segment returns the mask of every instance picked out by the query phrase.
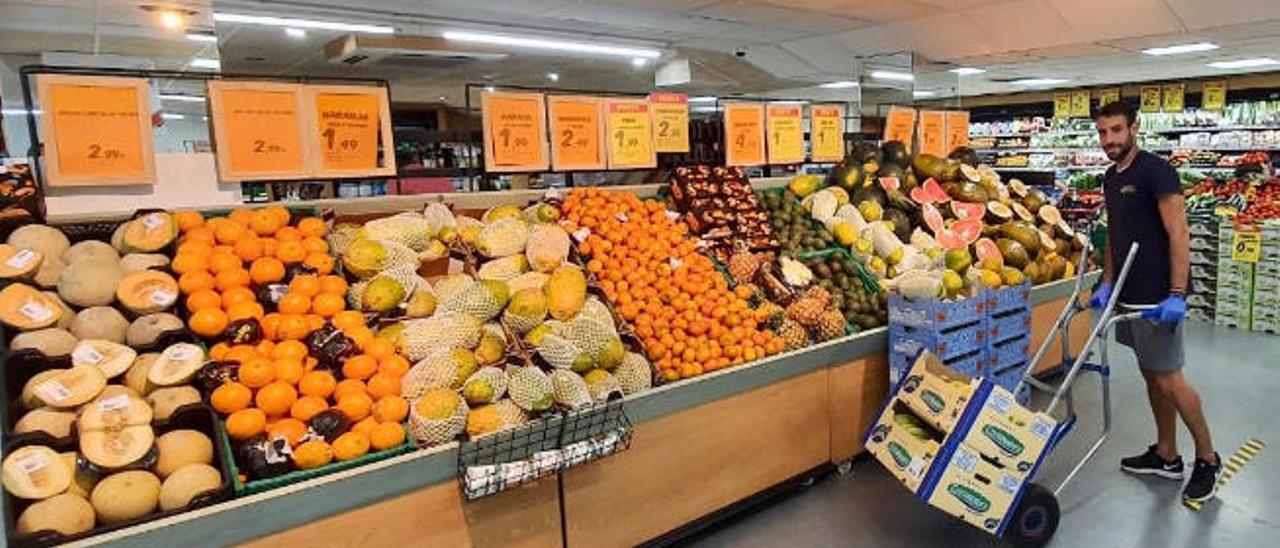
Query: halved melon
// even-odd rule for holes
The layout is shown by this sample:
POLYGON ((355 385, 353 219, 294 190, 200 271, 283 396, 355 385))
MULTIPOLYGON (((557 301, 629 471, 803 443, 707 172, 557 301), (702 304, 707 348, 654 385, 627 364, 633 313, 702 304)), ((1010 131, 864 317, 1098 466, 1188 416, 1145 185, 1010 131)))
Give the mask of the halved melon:
POLYGON ((959 170, 961 177, 969 182, 978 183, 982 181, 982 173, 975 167, 965 164, 961 164, 959 170))
POLYGON ((1009 205, 1019 219, 1026 222, 1034 222, 1034 215, 1025 207, 1019 203, 1015 202, 1009 205))
POLYGON ((1023 182, 1018 179, 1011 179, 1008 184, 1008 187, 1012 194, 1020 198, 1025 198, 1028 193, 1028 188, 1023 182))
POLYGON ((80 432, 80 441, 79 445, 81 452, 89 462, 104 470, 116 470, 133 464, 147 457, 153 448, 155 436, 151 425, 136 425, 115 429, 86 431, 82 428, 80 432))
POLYGON ((98 368, 106 378, 113 378, 126 372, 132 365, 137 356, 137 352, 128 346, 111 341, 96 339, 98 340, 81 340, 71 354, 73 366, 90 366, 98 368))
POLYGON ((132 426, 149 425, 154 417, 154 412, 150 405, 127 389, 105 394, 84 406, 81 410, 78 420, 78 425, 81 435, 88 431, 115 430, 132 426))
POLYGON ((170 213, 157 211, 127 222, 121 237, 122 247, 126 253, 151 253, 161 250, 173 242, 177 237, 179 232, 176 221, 170 213))
POLYGON ((169 258, 162 254, 150 254, 134 253, 123 256, 120 262, 123 271, 126 275, 152 268, 160 268, 168 266, 170 262, 169 258))
POLYGON ((1042 205, 1038 211, 1038 217, 1045 223, 1052 226, 1057 225, 1062 222, 1062 217, 1060 211, 1054 205, 1042 205))
POLYGON ((61 409, 67 409, 76 407, 95 398, 102 392, 106 385, 106 378, 98 367, 88 366, 80 366, 65 370, 32 388, 33 393, 41 402, 50 407, 61 409))
POLYGON ((1052 252, 1056 251, 1058 247, 1056 242, 1051 235, 1041 229, 1037 231, 1039 237, 1042 251, 1047 252, 1052 252))
POLYGON ((179 343, 166 348, 156 360, 150 369, 147 377, 150 382, 158 387, 171 386, 186 383, 197 373, 205 361, 205 354, 203 349, 195 344, 187 343, 179 343))
POLYGON ((125 276, 121 281, 116 291, 116 296, 122 305, 136 314, 142 315, 160 312, 168 309, 176 302, 179 295, 179 287, 175 279, 167 273, 154 270, 143 270, 125 276))
POLYGON ((31 500, 39 500, 51 497, 65 491, 70 487, 73 477, 61 461, 58 453, 47 447, 35 445, 20 447, 12 452, 3 460, 3 484, 6 490, 16 497, 31 500))
POLYGON ((1013 212, 1007 205, 993 199, 986 204, 985 219, 988 224, 997 225, 1010 221, 1013 217, 1013 212))
POLYGON ((0 322, 20 330, 32 330, 51 326, 57 323, 62 318, 63 308, 36 288, 23 283, 12 283, 0 291, 0 322))
POLYGON ((21 249, 8 244, 0 244, 0 279, 9 280, 25 280, 33 278, 43 264, 44 256, 40 252, 27 249, 21 249))
POLYGON ((76 414, 72 411, 62 411, 45 408, 39 408, 28 412, 20 418, 14 427, 14 434, 20 434, 38 431, 42 431, 55 438, 64 438, 71 435, 73 426, 76 420, 76 414))
POLYGON ((35 388, 45 382, 54 378, 69 369, 49 369, 37 373, 27 380, 22 389, 20 396, 20 402, 25 409, 37 409, 44 405, 43 401, 36 395, 35 388))

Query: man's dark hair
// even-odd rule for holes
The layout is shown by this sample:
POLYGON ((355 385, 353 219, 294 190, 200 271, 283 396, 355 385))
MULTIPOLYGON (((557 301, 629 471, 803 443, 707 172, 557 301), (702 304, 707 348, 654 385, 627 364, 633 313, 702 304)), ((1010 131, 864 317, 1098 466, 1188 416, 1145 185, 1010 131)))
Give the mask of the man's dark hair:
POLYGON ((1131 125, 1137 120, 1137 113, 1134 107, 1121 101, 1114 101, 1101 107, 1095 114, 1094 118, 1095 120, 1102 117, 1119 116, 1125 116, 1127 125, 1131 125))

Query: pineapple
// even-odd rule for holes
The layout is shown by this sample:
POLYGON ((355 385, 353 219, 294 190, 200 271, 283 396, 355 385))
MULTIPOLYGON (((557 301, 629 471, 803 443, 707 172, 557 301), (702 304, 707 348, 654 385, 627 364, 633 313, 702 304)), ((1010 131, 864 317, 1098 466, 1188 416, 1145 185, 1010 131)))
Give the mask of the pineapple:
POLYGON ((811 298, 817 300, 822 308, 826 308, 832 303, 832 295, 824 288, 818 285, 812 285, 802 293, 802 298, 811 298))
POLYGON ((793 320, 806 327, 816 327, 824 308, 820 300, 810 297, 802 297, 795 301, 786 308, 786 315, 789 319, 793 320))
POLYGON ((845 335, 846 324, 844 316, 837 310, 830 309, 822 312, 819 317, 819 320, 814 328, 815 337, 820 340, 824 341, 845 335))
POLYGON ((786 318, 785 310, 777 304, 770 301, 763 301, 757 309, 766 311, 766 318, 762 324, 764 328, 777 330, 786 318))
POLYGON ((753 279, 762 264, 759 257, 746 250, 744 246, 739 246, 733 255, 729 257, 727 266, 731 277, 738 283, 748 283, 753 279))
POLYGON ((809 342, 807 334, 804 328, 799 324, 791 319, 781 319, 780 325, 777 331, 778 336, 782 338, 785 343, 787 350, 794 350, 806 346, 809 342))

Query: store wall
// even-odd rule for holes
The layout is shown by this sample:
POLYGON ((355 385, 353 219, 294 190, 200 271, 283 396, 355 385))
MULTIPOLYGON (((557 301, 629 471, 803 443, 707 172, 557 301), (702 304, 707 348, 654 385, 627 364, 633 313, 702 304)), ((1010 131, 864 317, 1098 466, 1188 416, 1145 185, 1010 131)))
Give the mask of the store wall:
POLYGON ((17 112, 25 109, 18 72, 22 66, 39 63, 39 57, 35 55, 0 54, 0 108, 6 111, 12 111, 16 113, 0 115, 0 125, 3 129, 6 145, 10 156, 26 156, 29 145, 28 130, 25 116, 17 112))

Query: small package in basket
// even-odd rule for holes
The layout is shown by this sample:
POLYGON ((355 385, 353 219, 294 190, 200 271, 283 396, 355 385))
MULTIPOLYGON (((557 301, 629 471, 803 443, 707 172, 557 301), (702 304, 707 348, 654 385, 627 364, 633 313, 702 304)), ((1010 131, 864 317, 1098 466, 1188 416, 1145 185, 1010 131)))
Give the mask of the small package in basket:
POLYGON ((901 402, 895 402, 885 409, 877 423, 871 428, 866 441, 867 450, 879 460, 885 468, 914 493, 919 489, 939 453, 944 435, 927 426, 901 402))
POLYGON ((931 505, 941 510, 990 533, 996 533, 1005 519, 1023 483, 1023 477, 986 461, 978 451, 961 444, 954 451, 939 480, 931 486, 932 492, 919 494, 931 505))
POLYGON ((945 432, 950 432, 964 411, 980 380, 958 372, 948 367, 932 353, 926 350, 921 352, 902 382, 898 394, 899 400, 903 402, 913 411, 932 426, 945 432))
POLYGON ((1042 412, 1033 412, 1018 404, 1013 394, 1000 386, 988 383, 990 387, 988 396, 981 402, 982 407, 961 442, 991 459, 1012 473, 1025 477, 1040 459, 1057 425, 1057 420, 1042 412))

